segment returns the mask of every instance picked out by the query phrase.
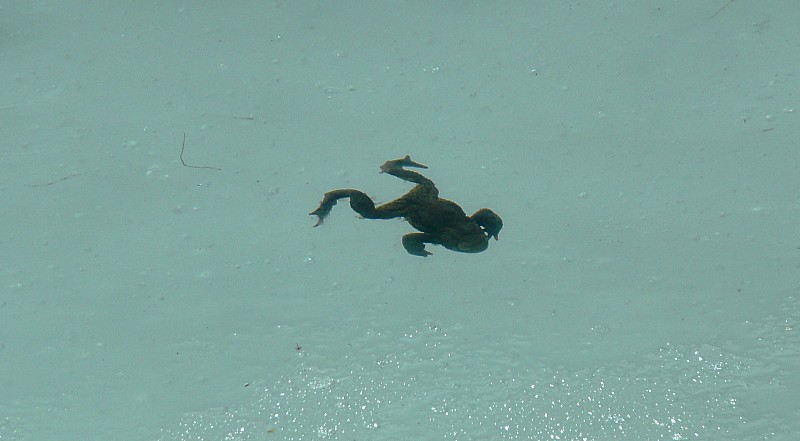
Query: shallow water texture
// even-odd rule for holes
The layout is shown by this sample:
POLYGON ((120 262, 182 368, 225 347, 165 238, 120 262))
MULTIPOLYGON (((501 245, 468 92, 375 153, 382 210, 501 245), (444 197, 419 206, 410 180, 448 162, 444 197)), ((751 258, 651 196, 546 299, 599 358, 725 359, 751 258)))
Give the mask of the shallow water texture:
POLYGON ((785 418, 797 412, 787 392, 786 382, 795 384, 800 340, 792 325, 800 315, 800 302, 790 297, 781 311, 784 318, 751 325, 755 338, 749 348, 733 353, 712 346, 678 347, 667 344, 636 362, 558 370, 511 354, 528 343, 513 340, 479 349, 459 342, 459 326, 450 329, 423 323, 401 335, 385 335, 367 330, 354 337, 353 349, 338 360, 319 360, 314 354, 298 354, 293 373, 279 377, 274 383, 250 385, 258 390, 251 401, 232 407, 188 414, 174 427, 165 429, 160 440, 384 440, 407 439, 479 440, 589 440, 790 439, 799 427, 795 422, 787 426, 785 418), (396 352, 382 352, 368 349, 396 347, 396 352))
POLYGON ((800 8, 797 0, 433 1, 426 0, 0 1, 0 441, 441 440, 732 440, 797 441, 800 437, 800 148, 800 8), (502 217, 504 228, 484 253, 465 254, 430 245, 428 258, 406 254, 401 238, 415 229, 404 220, 360 220, 343 199, 317 229, 311 212, 332 189, 359 189, 381 205, 412 190, 412 184, 380 171, 380 164, 407 155, 429 168, 419 170, 468 214, 487 207, 502 217))

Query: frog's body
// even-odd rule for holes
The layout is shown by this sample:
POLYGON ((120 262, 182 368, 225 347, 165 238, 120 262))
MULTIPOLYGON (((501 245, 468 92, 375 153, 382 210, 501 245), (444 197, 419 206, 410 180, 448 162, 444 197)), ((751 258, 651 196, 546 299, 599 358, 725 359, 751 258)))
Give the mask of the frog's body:
POLYGON ((411 255, 425 256, 432 254, 425 249, 425 243, 441 245, 450 250, 469 253, 477 253, 487 249, 490 236, 497 239, 503 224, 499 216, 490 210, 485 208, 479 210, 471 216, 467 216, 459 205, 451 201, 439 198, 437 189, 432 181, 417 172, 406 170, 402 167, 428 168, 407 156, 402 159, 388 161, 381 166, 381 171, 417 184, 413 189, 403 196, 393 201, 376 207, 371 199, 361 191, 352 189, 334 190, 325 194, 320 206, 309 214, 318 216, 318 227, 328 215, 338 199, 349 198, 352 209, 366 219, 378 219, 404 218, 421 233, 411 233, 403 236, 402 241, 404 247, 411 255))

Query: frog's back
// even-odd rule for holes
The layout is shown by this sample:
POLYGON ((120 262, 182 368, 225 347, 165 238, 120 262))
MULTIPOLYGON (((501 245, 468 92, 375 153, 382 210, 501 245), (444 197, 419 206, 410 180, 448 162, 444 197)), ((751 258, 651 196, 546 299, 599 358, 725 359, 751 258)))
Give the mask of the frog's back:
POLYGON ((407 199, 407 204, 405 212, 405 218, 413 227, 422 232, 430 234, 441 234, 445 231, 451 230, 470 221, 461 207, 457 204, 448 200, 442 199, 431 200, 423 199, 407 199))

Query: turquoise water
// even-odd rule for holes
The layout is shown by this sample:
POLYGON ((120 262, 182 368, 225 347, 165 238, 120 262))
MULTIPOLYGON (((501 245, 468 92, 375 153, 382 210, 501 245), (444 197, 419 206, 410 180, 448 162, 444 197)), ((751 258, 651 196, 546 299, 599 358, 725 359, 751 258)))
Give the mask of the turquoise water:
POLYGON ((140 2, 130 5, 59 2, 18 3, 0 8, 0 132, 2 145, 0 248, 0 440, 791 440, 800 432, 798 222, 800 199, 797 50, 799 11, 792 2, 592 3, 519 1, 486 4, 441 2, 287 2, 223 4, 140 2), (327 190, 354 187, 385 203, 407 192, 411 185, 379 172, 380 163, 408 154, 423 164, 443 196, 471 212, 489 206, 505 220, 499 239, 481 254, 458 254, 436 246, 426 259, 406 254, 400 238, 414 229, 401 220, 361 220, 343 202, 318 229, 309 215, 327 190))

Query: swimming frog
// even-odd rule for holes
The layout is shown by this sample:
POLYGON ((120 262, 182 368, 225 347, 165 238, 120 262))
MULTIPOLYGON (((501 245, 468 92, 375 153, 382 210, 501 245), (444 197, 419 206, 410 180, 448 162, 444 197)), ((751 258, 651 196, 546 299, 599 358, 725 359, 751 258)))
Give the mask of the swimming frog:
POLYGON ((427 169, 425 165, 415 162, 408 155, 401 159, 387 161, 380 167, 381 173, 386 173, 417 185, 398 199, 376 207, 370 197, 356 189, 343 189, 333 190, 325 194, 318 208, 309 214, 319 217, 315 227, 321 225, 339 199, 349 198, 351 208, 362 217, 368 219, 381 219, 404 218, 409 224, 421 232, 407 234, 402 237, 402 244, 409 254, 423 257, 433 254, 425 249, 425 244, 441 245, 450 250, 467 253, 478 253, 487 249, 490 238, 498 239, 498 235, 503 225, 501 218, 490 209, 484 208, 467 217, 462 208, 454 202, 440 198, 438 189, 432 181, 421 174, 404 168, 409 167, 427 169))

